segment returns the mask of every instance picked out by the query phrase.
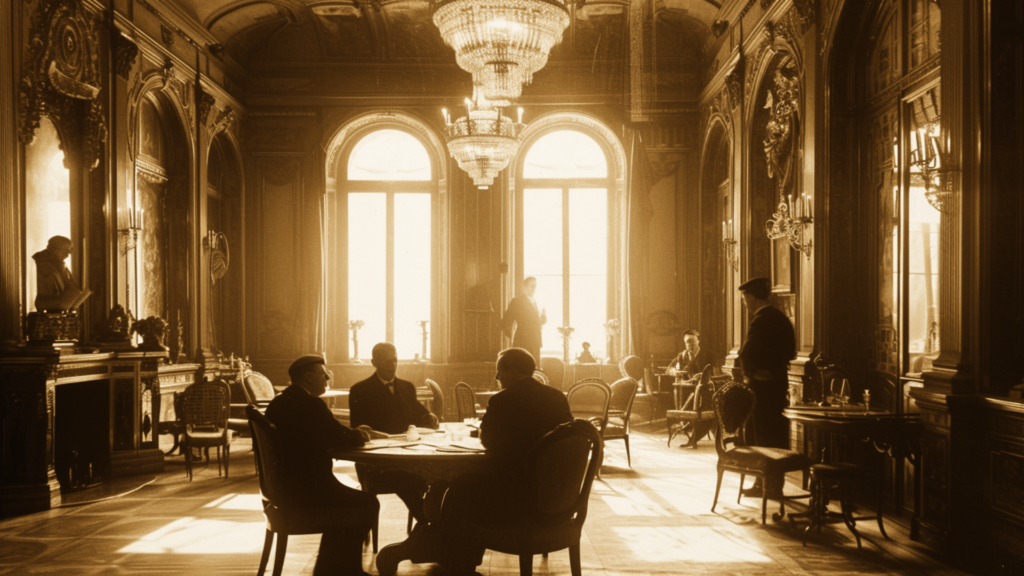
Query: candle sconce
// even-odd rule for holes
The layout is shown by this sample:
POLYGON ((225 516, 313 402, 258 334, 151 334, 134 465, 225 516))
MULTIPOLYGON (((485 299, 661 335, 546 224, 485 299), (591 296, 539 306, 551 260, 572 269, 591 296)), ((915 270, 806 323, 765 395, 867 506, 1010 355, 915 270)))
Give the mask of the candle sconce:
POLYGON ((128 251, 135 249, 138 241, 139 232, 144 229, 144 209, 131 208, 129 208, 118 211, 118 229, 117 231, 121 246, 121 254, 126 255, 128 251))
POLYGON ((728 220, 728 225, 723 221, 723 248, 726 261, 734 271, 739 271, 739 259, 736 250, 738 243, 734 237, 734 233, 732 224, 732 220, 728 220))
POLYGON ((937 117, 933 122, 913 132, 913 147, 909 161, 912 168, 917 170, 917 174, 912 173, 912 177, 919 176, 924 189, 925 198, 931 206, 940 212, 944 212, 948 210, 955 195, 953 185, 954 175, 960 171, 954 166, 950 155, 942 149, 939 138, 941 128, 937 117))
POLYGON ((794 205, 792 195, 787 195, 786 201, 781 201, 772 217, 766 224, 768 238, 772 240, 781 239, 786 239, 793 249, 804 254, 809 261, 813 245, 813 239, 805 240, 805 231, 808 226, 813 224, 813 217, 811 213, 811 199, 804 193, 794 205))

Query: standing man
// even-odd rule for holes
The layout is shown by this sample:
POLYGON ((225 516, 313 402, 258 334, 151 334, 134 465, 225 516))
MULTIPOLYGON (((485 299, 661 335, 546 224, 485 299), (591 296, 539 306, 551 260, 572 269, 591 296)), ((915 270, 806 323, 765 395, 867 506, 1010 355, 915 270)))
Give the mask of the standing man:
MULTIPOLYGON (((349 403, 351 422, 353 426, 367 426, 376 431, 392 434, 405 432, 410 425, 437 429, 439 419, 418 402, 414 385, 408 381, 396 378, 398 359, 395 346, 387 341, 375 345, 372 351, 372 364, 377 371, 368 378, 353 385, 350 390, 349 403)), ((423 522, 423 498, 428 486, 422 479, 409 473, 400 471, 386 471, 364 464, 356 463, 356 471, 361 485, 369 492, 379 494, 396 493, 404 502, 417 522, 423 522)))
POLYGON ((313 574, 318 576, 330 574, 367 575, 362 569, 362 544, 368 531, 376 522, 380 506, 375 496, 345 486, 332 474, 333 461, 329 451, 362 446, 369 437, 368 429, 354 430, 341 425, 319 397, 326 391, 330 379, 323 356, 306 355, 293 362, 288 369, 292 384, 268 405, 265 415, 279 430, 283 443, 280 466, 285 496, 289 502, 299 507, 325 511, 356 518, 356 528, 323 533, 313 574))
MULTIPOLYGON (((769 302, 770 286, 768 278, 760 277, 749 280, 738 288, 751 319, 745 341, 739 353, 739 358, 745 379, 755 395, 756 402, 752 420, 754 435, 753 445, 765 447, 788 448, 788 422, 782 413, 787 404, 788 380, 787 374, 789 362, 796 356, 795 334, 790 320, 769 302)), ((760 495, 760 487, 755 484, 754 488, 743 493, 750 495, 760 495)))
POLYGON ((547 319, 545 310, 539 308, 534 297, 537 286, 537 281, 535 277, 526 277, 523 282, 523 293, 512 299, 502 320, 502 329, 512 340, 512 347, 521 348, 532 354, 535 362, 539 363, 542 340, 541 330, 547 319))
POLYGON ((450 546, 444 563, 452 575, 473 574, 473 568, 482 561, 483 551, 468 545, 471 535, 466 533, 468 520, 500 526, 512 525, 526 507, 527 463, 531 450, 540 439, 559 425, 573 420, 566 397, 559 391, 537 381, 532 376, 537 367, 534 359, 525 349, 511 348, 498 353, 496 379, 502 384, 502 391, 491 398, 480 426, 480 441, 491 456, 486 473, 462 476, 455 481, 444 497, 440 523, 446 541, 450 546))

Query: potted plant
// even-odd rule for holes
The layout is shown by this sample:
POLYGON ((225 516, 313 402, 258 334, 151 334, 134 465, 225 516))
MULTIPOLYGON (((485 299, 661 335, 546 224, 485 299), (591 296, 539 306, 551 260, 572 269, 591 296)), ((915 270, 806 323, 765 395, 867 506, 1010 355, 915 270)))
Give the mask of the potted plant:
POLYGON ((142 343, 139 347, 140 349, 155 350, 167 350, 168 348, 162 343, 167 325, 165 320, 158 316, 153 315, 142 320, 138 320, 132 323, 131 328, 132 333, 138 333, 142 338, 142 343))

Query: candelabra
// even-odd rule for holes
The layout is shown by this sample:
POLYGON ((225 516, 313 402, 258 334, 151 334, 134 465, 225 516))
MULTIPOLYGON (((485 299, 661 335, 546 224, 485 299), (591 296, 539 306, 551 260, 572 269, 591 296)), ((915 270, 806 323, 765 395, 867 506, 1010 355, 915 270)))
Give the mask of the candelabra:
POLYGON ((416 322, 421 326, 422 342, 422 353, 421 360, 426 363, 428 354, 428 336, 427 325, 429 322, 429 320, 422 320, 416 322))
POLYGON ((792 195, 787 195, 786 201, 781 201, 771 219, 766 222, 767 234, 770 240, 786 239, 792 248, 804 254, 809 260, 811 255, 813 240, 808 238, 805 242, 805 229, 814 222, 811 213, 811 199, 804 193, 794 205, 792 195))
POLYGON ((739 260, 736 252, 737 242, 734 237, 732 222, 734 222, 730 219, 727 224, 723 220, 723 246, 725 258, 731 268, 735 271, 739 271, 739 260))
POLYGON ((606 331, 607 337, 607 349, 605 355, 606 359, 611 362, 613 357, 612 353, 614 336, 618 334, 620 325, 620 321, 614 317, 603 324, 606 331))
POLYGON ((565 326, 561 327, 558 327, 557 330, 562 337, 563 341, 563 360, 565 364, 569 365, 571 360, 570 351, 570 346, 571 336, 574 331, 574 327, 565 326))
MULTIPOLYGON (((916 169, 924 188, 925 198, 932 207, 941 212, 946 211, 950 206, 954 196, 953 185, 953 176, 958 170, 954 167, 949 155, 941 149, 939 138, 940 130, 938 119, 920 129, 913 132, 913 149, 911 153, 910 164, 912 169, 916 169)), ((912 177, 916 175, 912 171, 912 177)))
POLYGON ((359 357, 358 338, 358 330, 364 326, 365 322, 362 320, 349 320, 348 327, 352 333, 353 351, 353 356, 350 361, 353 363, 360 363, 359 357))

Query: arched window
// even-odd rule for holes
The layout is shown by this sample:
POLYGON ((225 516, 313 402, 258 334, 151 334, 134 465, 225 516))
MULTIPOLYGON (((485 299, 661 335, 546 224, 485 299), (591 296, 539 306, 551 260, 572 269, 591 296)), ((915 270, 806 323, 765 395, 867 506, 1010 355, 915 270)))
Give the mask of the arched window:
MULTIPOLYGON (((362 136, 353 146, 345 163, 344 200, 346 206, 348 281, 347 315, 349 322, 363 322, 357 336, 363 347, 358 356, 368 358, 373 344, 386 340, 395 344, 400 358, 407 359, 425 356, 430 342, 424 342, 424 322, 431 320, 432 204, 432 163, 424 144, 408 132, 389 128, 376 130, 362 136)), ((350 358, 357 354, 351 338, 348 345, 350 358)))
POLYGON ((607 355, 604 324, 610 317, 609 280, 611 276, 609 233, 609 223, 614 204, 610 191, 615 188, 609 173, 607 154, 594 138, 586 133, 571 129, 556 129, 543 134, 527 146, 519 180, 517 203, 519 212, 516 247, 521 268, 521 278, 534 277, 539 281, 535 296, 539 307, 546 311, 547 321, 543 328, 542 355, 562 356, 563 340, 557 329, 563 326, 573 327, 572 349, 578 351, 582 342, 591 342, 591 353, 600 358, 607 355))

